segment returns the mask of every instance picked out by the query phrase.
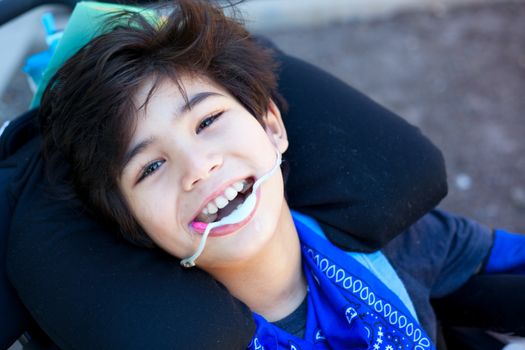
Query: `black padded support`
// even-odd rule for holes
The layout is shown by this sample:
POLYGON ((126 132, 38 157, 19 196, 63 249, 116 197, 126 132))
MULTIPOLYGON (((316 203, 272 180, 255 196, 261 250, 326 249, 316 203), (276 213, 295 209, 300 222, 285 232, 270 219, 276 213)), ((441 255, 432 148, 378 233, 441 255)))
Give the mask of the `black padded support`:
POLYGON ((525 337, 525 275, 499 275, 475 275, 463 286, 451 295, 440 299, 435 299, 432 303, 441 322, 449 326, 466 327, 486 329, 504 333, 510 332, 525 337))
POLYGON ((290 140, 290 146, 284 157, 289 160, 291 169, 287 186, 288 199, 291 206, 318 219, 329 238, 338 245, 348 250, 372 251, 380 248, 438 204, 447 192, 445 167, 441 152, 417 129, 396 115, 334 77, 305 62, 295 58, 281 55, 279 59, 283 62, 280 76, 282 93, 289 103, 290 112, 283 117, 290 140))

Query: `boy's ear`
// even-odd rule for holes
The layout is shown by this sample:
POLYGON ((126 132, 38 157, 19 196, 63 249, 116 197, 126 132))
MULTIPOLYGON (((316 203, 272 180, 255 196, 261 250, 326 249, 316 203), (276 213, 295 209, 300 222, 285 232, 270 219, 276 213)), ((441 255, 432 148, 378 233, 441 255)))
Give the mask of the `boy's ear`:
POLYGON ((284 153, 288 147, 288 140, 286 130, 284 124, 282 120, 281 114, 279 109, 272 99, 270 99, 268 105, 267 113, 263 118, 264 127, 267 134, 270 140, 274 145, 280 153, 284 153))

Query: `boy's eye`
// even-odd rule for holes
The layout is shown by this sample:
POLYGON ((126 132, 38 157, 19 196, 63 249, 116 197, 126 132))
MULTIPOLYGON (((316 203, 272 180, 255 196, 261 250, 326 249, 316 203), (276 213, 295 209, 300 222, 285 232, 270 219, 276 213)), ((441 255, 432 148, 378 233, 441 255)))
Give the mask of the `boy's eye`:
POLYGON ((220 117, 223 113, 222 111, 221 111, 205 118, 200 122, 196 129, 196 133, 198 134, 204 129, 208 127, 215 122, 216 119, 220 117))
POLYGON ((164 162, 164 160, 157 160, 145 166, 142 170, 142 172, 138 180, 139 183, 141 181, 156 171, 164 162))

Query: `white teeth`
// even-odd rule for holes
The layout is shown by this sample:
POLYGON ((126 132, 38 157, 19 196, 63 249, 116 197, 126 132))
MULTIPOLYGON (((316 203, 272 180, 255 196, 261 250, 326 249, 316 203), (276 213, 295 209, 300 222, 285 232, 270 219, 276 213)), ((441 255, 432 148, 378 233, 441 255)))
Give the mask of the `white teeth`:
POLYGON ((219 196, 213 200, 208 203, 206 207, 202 210, 201 214, 206 216, 210 216, 216 214, 218 210, 223 208, 228 205, 229 202, 237 197, 238 193, 243 191, 247 186, 246 180, 242 180, 233 184, 225 189, 222 195, 219 196))
POLYGON ((224 196, 230 201, 234 199, 237 195, 238 191, 236 190, 232 187, 228 187, 224 192, 224 196))
POLYGON ((213 214, 217 213, 218 209, 216 205, 212 202, 210 202, 209 204, 208 202, 207 208, 206 206, 208 213, 209 214, 213 214))
POLYGON ((232 185, 234 189, 238 192, 242 191, 242 190, 244 187, 243 182, 245 181, 241 181, 237 182, 232 185))
POLYGON ((228 199, 227 199, 221 195, 221 196, 216 197, 214 201, 217 207, 220 209, 224 208, 228 203, 229 202, 228 199))

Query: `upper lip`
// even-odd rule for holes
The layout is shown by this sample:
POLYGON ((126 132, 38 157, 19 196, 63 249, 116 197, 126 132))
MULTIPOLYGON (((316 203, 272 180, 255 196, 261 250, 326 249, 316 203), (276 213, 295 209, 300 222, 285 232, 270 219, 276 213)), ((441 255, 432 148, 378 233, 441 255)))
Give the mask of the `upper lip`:
POLYGON ((230 180, 224 183, 204 199, 199 208, 194 214, 192 218, 192 222, 198 216, 207 205, 209 203, 213 200, 219 196, 223 194, 227 187, 232 186, 234 183, 252 178, 251 176, 244 176, 246 177, 235 178, 237 179, 230 180))

